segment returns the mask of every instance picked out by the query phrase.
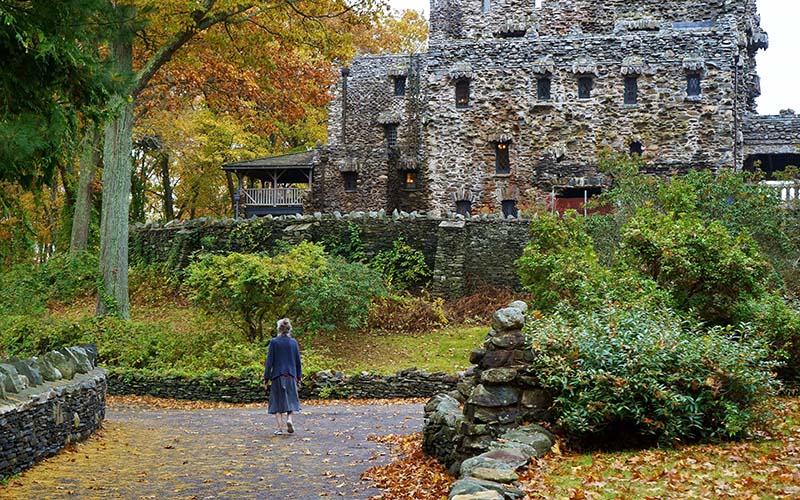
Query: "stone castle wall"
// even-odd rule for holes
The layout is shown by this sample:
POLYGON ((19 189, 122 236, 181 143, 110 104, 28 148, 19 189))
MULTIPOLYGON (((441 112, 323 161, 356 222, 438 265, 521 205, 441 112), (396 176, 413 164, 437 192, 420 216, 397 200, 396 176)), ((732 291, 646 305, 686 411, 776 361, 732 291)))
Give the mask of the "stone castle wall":
POLYGON ((456 200, 471 201, 471 213, 499 213, 502 200, 523 200, 531 189, 561 189, 575 185, 602 188, 607 182, 596 174, 599 152, 608 149, 627 153, 632 143, 640 143, 650 172, 659 174, 743 165, 743 121, 755 111, 755 98, 760 94, 754 55, 769 42, 759 25, 755 1, 611 0, 600 2, 585 0, 432 0, 429 53, 411 56, 357 56, 336 87, 330 111, 328 161, 316 174, 320 210, 387 209, 420 210, 442 215, 455 210, 456 200), (494 146, 498 142, 509 143, 511 173, 496 173, 494 146), (359 168, 359 185, 356 193, 343 193, 340 168, 359 168), (463 109, 455 106, 455 82, 460 79, 470 80, 470 104, 463 109), (625 76, 637 77, 638 104, 623 103, 625 76), (578 77, 592 76, 593 86, 590 98, 577 98, 578 77), (543 76, 551 79, 551 100, 539 101, 536 81, 543 76), (387 148, 383 128, 388 122, 398 126, 398 147, 387 148), (408 75, 406 96, 393 97, 392 78, 398 75, 408 75), (701 75, 701 96, 686 96, 688 74, 701 75), (419 179, 416 190, 403 190, 403 170, 414 169, 419 179))
POLYGON ((357 226, 368 259, 383 250, 391 248, 395 240, 402 238, 412 247, 422 252, 429 267, 433 272, 432 290, 438 296, 457 297, 476 291, 483 285, 520 287, 514 262, 519 258, 528 239, 528 221, 515 219, 481 218, 443 220, 424 215, 408 214, 385 215, 381 212, 347 214, 343 216, 286 216, 234 221, 202 219, 164 225, 151 224, 134 228, 131 232, 129 249, 131 261, 147 264, 165 263, 172 269, 182 269, 190 263, 193 255, 199 251, 240 252, 270 251, 280 240, 294 245, 302 241, 324 242, 347 236, 349 224, 357 226))

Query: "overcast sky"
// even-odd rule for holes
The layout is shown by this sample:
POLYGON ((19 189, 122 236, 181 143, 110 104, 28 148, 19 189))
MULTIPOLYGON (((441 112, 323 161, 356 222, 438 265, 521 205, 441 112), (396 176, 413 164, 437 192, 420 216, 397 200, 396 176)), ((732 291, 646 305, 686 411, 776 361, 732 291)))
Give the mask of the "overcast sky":
MULTIPOLYGON (((757 0, 763 28, 769 33, 770 47, 767 51, 759 51, 757 58, 758 69, 761 79, 762 95, 758 100, 758 111, 763 114, 777 114, 780 109, 792 108, 800 113, 800 31, 797 27, 797 23, 800 18, 800 0, 757 0)), ((394 9, 408 9, 423 10, 427 13, 429 9, 429 0, 388 0, 394 9)))

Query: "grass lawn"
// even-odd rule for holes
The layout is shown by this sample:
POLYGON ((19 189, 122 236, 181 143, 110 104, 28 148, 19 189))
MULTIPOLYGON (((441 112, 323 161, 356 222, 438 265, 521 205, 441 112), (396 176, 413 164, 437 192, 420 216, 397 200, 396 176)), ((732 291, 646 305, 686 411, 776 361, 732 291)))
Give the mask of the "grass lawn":
POLYGON ((326 354, 335 369, 346 372, 375 371, 383 373, 392 373, 402 369, 415 367, 429 372, 439 372, 452 373, 469 367, 469 353, 482 343, 490 328, 486 326, 465 326, 463 327, 451 327, 420 335, 380 335, 367 332, 348 332, 313 339, 310 344, 314 348, 326 354))

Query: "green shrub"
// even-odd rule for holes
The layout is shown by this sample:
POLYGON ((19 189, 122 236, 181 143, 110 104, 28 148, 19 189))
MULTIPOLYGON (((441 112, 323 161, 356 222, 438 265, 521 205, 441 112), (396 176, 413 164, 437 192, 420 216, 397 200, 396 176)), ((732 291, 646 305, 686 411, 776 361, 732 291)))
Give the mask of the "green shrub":
POLYGON ((668 310, 654 311, 634 309, 602 309, 595 312, 571 312, 563 310, 545 319, 530 323, 526 328, 535 358, 527 371, 554 396, 554 409, 558 425, 573 439, 584 444, 612 444, 628 436, 635 436, 645 443, 652 441, 665 445, 680 443, 740 437, 765 417, 765 405, 775 394, 777 383, 771 374, 774 364, 769 361, 766 347, 750 329, 712 329, 704 332, 696 325, 689 324, 668 310))
POLYGON ((347 231, 343 234, 331 235, 324 239, 322 243, 330 255, 340 257, 350 262, 364 262, 366 258, 365 250, 361 236, 361 230, 356 224, 349 222, 347 226, 347 231))
POLYGON ((800 312, 790 305, 778 293, 768 293, 758 299, 753 299, 740 303, 736 311, 736 319, 741 322, 746 322, 762 336, 769 341, 773 358, 782 362, 778 370, 781 379, 796 385, 800 382, 800 312))
POLYGON ((770 269, 769 265, 760 255, 756 243, 747 235, 732 237, 721 223, 714 221, 704 221, 696 217, 663 215, 649 209, 641 209, 624 228, 621 260, 627 265, 649 277, 670 293, 676 306, 687 311, 692 311, 702 319, 717 324, 730 324, 738 304, 748 297, 758 297, 764 293, 767 277, 770 269))
POLYGON ((206 255, 187 269, 186 284, 196 305, 208 311, 222 311, 234 322, 242 326, 251 341, 264 338, 264 323, 286 316, 291 307, 291 300, 299 288, 321 278, 327 266, 327 260, 322 247, 309 243, 302 243, 287 253, 271 257, 248 254, 206 255))
POLYGON ((381 272, 390 288, 395 291, 401 291, 423 287, 433 275, 427 265, 422 252, 413 248, 401 238, 395 241, 391 249, 379 252, 370 263, 371 267, 381 272))
POLYGON ((525 248, 522 256, 517 261, 518 273, 525 290, 531 294, 531 306, 542 311, 550 310, 560 303, 565 302, 573 306, 596 304, 600 299, 600 293, 596 285, 608 271, 600 265, 585 227, 585 219, 572 212, 568 212, 562 219, 557 215, 544 214, 533 218, 530 227, 530 240, 525 248))
POLYGON ((320 275, 294 291, 290 315, 297 319, 294 324, 300 332, 332 331, 338 328, 356 329, 365 326, 372 302, 377 298, 387 296, 387 291, 379 273, 359 263, 349 263, 340 258, 332 258, 320 275))

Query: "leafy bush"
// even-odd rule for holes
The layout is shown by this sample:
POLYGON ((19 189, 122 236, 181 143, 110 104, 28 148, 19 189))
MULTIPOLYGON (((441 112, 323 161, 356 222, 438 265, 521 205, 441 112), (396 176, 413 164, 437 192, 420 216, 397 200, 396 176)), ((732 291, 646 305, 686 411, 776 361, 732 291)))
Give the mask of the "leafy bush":
POLYGON ((149 265, 138 265, 131 268, 129 272, 129 286, 131 301, 136 304, 158 305, 170 301, 182 301, 180 279, 178 274, 172 271, 164 264, 153 264, 149 265))
POLYGON ((300 287, 321 278, 328 263, 322 246, 302 242, 287 253, 271 257, 248 254, 206 255, 187 269, 186 284, 191 291, 191 297, 198 306, 208 311, 224 311, 232 321, 243 326, 250 340, 255 340, 264 338, 264 322, 283 317, 290 311, 292 297, 300 287))
POLYGON ((360 328, 366 324, 372 302, 377 298, 387 296, 387 291, 379 273, 359 263, 349 263, 339 258, 332 258, 319 276, 295 290, 290 310, 291 315, 298 319, 295 323, 297 329, 304 332, 323 331, 332 331, 338 328, 360 328))
POLYGON ((370 310, 368 324, 370 329, 385 332, 410 333, 418 333, 429 332, 442 327, 448 323, 443 311, 443 300, 439 298, 435 299, 426 296, 418 297, 407 294, 395 294, 377 301, 370 310))
POLYGON ((749 328, 735 329, 715 328, 705 332, 667 310, 653 311, 634 309, 601 309, 596 312, 570 312, 563 310, 545 319, 531 323, 525 328, 533 347, 535 359, 528 372, 553 394, 557 423, 572 439, 585 444, 608 444, 625 436, 635 436, 645 442, 657 441, 662 445, 739 437, 765 417, 764 406, 775 393, 777 385, 771 374, 774 364, 768 361, 768 349, 749 328))
POLYGON ((401 238, 395 241, 391 249, 379 252, 370 263, 371 267, 381 272, 390 288, 396 291, 402 291, 421 287, 425 285, 432 275, 431 271, 425 261, 423 253, 411 247, 401 238))
POLYGON ((671 294, 676 306, 684 310, 693 310, 701 318, 716 324, 730 324, 738 303, 747 297, 758 297, 764 292, 765 280, 770 270, 769 265, 759 254, 758 246, 749 236, 742 234, 735 238, 718 221, 704 221, 696 217, 663 215, 649 209, 641 209, 625 227, 621 247, 623 262, 651 278, 671 294))
POLYGON ((360 227, 350 221, 347 226, 347 230, 345 234, 333 235, 329 236, 323 240, 323 244, 330 255, 341 257, 350 262, 365 262, 366 256, 360 230, 360 227))

